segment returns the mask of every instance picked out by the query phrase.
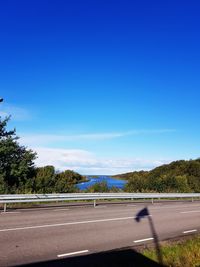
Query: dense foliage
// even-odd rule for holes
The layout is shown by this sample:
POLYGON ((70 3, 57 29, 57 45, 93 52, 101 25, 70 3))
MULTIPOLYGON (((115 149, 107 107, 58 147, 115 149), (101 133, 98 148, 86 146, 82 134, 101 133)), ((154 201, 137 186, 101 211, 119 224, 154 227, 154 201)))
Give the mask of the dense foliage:
POLYGON ((0 194, 9 193, 49 193, 74 192, 76 189, 75 184, 86 179, 86 178, 73 171, 67 170, 63 172, 56 172, 54 166, 48 166, 37 168, 34 165, 34 161, 36 157, 36 153, 19 144, 18 141, 19 138, 16 135, 15 130, 7 131, 6 128, 9 118, 3 119, 3 121, 0 116, 0 194))
POLYGON ((76 184, 85 180, 85 178, 79 174, 73 171, 69 170, 68 170, 61 172, 56 172, 54 167, 52 166, 44 166, 46 167, 41 167, 35 168, 35 174, 33 178, 32 176, 31 182, 27 188, 30 193, 66 193, 73 192, 77 191, 76 184))
POLYGON ((109 187, 106 181, 100 181, 102 182, 98 182, 92 185, 86 190, 85 191, 89 193, 94 193, 101 192, 99 193, 114 192, 120 192, 121 190, 115 187, 109 187))
POLYGON ((24 146, 20 146, 18 142, 18 138, 15 133, 15 130, 9 131, 6 130, 6 126, 9 119, 10 118, 6 118, 6 119, 2 121, 0 119, 0 193, 9 193, 18 192, 20 187, 20 189, 24 190, 29 178, 30 180, 33 175, 34 171, 34 164, 33 162, 37 155, 31 150, 27 150, 24 146))
POLYGON ((186 160, 175 161, 169 164, 163 165, 152 170, 148 172, 146 171, 127 173, 128 174, 118 175, 118 178, 129 180, 126 186, 126 191, 131 192, 191 192, 200 192, 200 159, 195 159, 197 160, 193 160, 185 161, 186 160))

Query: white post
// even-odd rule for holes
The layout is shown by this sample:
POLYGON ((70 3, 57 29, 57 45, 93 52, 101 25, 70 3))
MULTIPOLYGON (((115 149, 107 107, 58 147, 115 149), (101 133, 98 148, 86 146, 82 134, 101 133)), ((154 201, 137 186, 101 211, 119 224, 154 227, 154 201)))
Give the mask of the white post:
POLYGON ((152 204, 154 204, 154 199, 152 197, 152 204))
POLYGON ((94 209, 96 206, 96 200, 94 200, 94 209))
POLYGON ((7 206, 5 202, 4 204, 4 212, 6 212, 6 211, 7 206))

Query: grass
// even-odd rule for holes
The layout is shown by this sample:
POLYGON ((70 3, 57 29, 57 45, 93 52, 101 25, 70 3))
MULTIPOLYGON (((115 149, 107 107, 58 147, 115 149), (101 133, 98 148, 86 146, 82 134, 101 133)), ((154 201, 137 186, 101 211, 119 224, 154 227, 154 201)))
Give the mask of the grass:
MULTIPOLYGON (((200 235, 197 236, 187 240, 182 240, 174 242, 170 242, 163 244, 161 248, 163 257, 163 263, 165 266, 174 267, 199 267, 200 265, 200 235)), ((142 253, 142 254, 151 259, 157 262, 157 258, 155 249, 145 249, 142 253)))

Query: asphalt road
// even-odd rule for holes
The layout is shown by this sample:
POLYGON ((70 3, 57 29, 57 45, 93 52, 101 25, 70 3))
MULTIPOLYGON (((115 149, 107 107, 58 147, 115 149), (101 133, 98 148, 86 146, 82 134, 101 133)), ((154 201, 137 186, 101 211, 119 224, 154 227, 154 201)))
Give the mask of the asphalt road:
POLYGON ((143 209, 145 204, 104 205, 97 206, 96 208, 90 207, 57 207, 45 209, 33 209, 11 211, 0 214, 0 242, 1 246, 0 253, 0 266, 13 266, 26 263, 46 261, 55 259, 88 254, 117 248, 128 247, 155 241, 155 236, 149 221, 153 221, 152 222, 159 240, 164 240, 170 238, 187 235, 200 232, 200 202, 190 202, 174 203, 158 203, 153 205, 149 204, 148 209, 150 216, 142 217, 139 223, 135 219, 137 213, 143 209))

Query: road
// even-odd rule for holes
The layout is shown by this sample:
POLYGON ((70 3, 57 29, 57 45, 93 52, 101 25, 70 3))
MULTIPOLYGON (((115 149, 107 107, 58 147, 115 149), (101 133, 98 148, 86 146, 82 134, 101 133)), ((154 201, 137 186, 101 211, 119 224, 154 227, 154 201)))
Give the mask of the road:
MULTIPOLYGON (((95 208, 91 207, 57 207, 45 209, 33 209, 9 211, 10 212, 0 214, 0 241, 1 245, 0 266, 10 266, 34 262, 44 261, 73 256, 93 253, 118 248, 134 246, 148 242, 152 242, 154 237, 149 224, 149 217, 141 218, 140 223, 135 220, 136 214, 144 208, 144 204, 126 204, 121 205, 100 205, 95 208)), ((174 237, 192 234, 200 232, 200 202, 174 202, 172 203, 165 203, 149 204, 148 209, 156 231, 159 240, 163 240, 174 237)))

